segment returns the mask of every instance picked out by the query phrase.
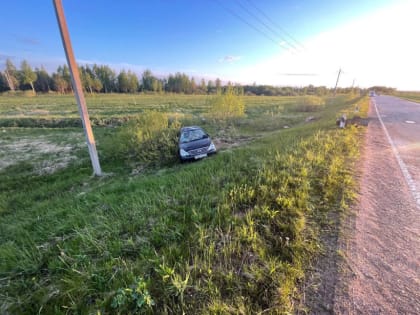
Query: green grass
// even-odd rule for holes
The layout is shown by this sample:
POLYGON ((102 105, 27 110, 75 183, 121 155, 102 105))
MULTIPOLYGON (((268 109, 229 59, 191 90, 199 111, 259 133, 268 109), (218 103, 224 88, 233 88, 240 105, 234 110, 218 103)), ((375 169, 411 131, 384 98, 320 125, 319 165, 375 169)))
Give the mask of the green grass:
MULTIPOLYGON (((208 110, 206 96, 133 96, 97 96, 91 108, 101 117, 123 116, 146 109, 183 113, 183 123, 202 123, 211 135, 233 139, 251 135, 254 140, 241 146, 223 151, 213 157, 194 163, 146 169, 134 176, 131 166, 116 160, 103 160, 102 168, 110 175, 100 178, 93 177, 87 153, 78 147, 83 139, 66 137, 67 133, 78 129, 43 129, 5 128, 0 140, 11 143, 23 137, 34 139, 44 135, 52 143, 74 145, 77 160, 49 175, 39 175, 29 159, 2 169, 0 187, 0 313, 25 314, 126 314, 130 313, 187 314, 256 314, 260 312, 284 314, 293 312, 295 299, 299 299, 298 284, 303 278, 312 258, 319 250, 319 220, 329 211, 344 210, 352 195, 351 169, 357 155, 358 129, 336 130, 335 119, 341 111, 349 110, 358 99, 340 96, 313 112, 301 111, 295 97, 245 97, 246 117, 221 126, 219 121, 199 120, 208 110), (308 115, 316 117, 312 123, 303 122, 308 115)), ((73 107, 71 97, 39 96, 32 98, 0 97, 0 119, 16 119, 7 108, 12 103, 26 118, 33 107, 53 113, 60 107, 73 107)), ((105 154, 102 142, 115 132, 115 128, 95 127, 100 155, 105 154)), ((55 117, 62 120, 67 114, 55 117)))
POLYGON ((399 91, 400 92, 396 92, 396 96, 407 99, 408 100, 413 101, 419 103, 420 103, 420 92, 414 92, 416 91, 408 92, 409 91, 405 92, 399 91))

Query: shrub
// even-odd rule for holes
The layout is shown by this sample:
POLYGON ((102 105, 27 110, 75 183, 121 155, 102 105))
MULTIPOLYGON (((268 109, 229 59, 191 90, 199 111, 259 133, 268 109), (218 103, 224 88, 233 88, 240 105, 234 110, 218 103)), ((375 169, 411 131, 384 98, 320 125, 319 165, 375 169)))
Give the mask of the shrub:
POLYGON ((225 93, 220 93, 210 99, 210 117, 222 120, 236 118, 240 118, 245 116, 245 107, 244 102, 241 96, 241 93, 232 86, 227 86, 225 93))
POLYGON ((105 146, 110 156, 114 158, 120 158, 130 162, 155 165, 158 164, 167 164, 177 159, 177 134, 181 125, 177 120, 169 121, 167 114, 155 111, 147 111, 133 119, 121 127, 105 146))

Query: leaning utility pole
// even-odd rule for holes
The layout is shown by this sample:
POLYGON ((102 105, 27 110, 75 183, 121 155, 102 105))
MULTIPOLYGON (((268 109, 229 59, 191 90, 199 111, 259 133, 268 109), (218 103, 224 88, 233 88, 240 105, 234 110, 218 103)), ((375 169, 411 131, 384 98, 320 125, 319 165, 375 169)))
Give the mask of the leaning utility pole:
POLYGON ((334 96, 336 96, 337 84, 338 86, 339 78, 341 73, 341 69, 340 67, 339 71, 335 86, 334 92, 334 96))
POLYGON ((72 84, 79 110, 87 142, 89 153, 94 171, 94 175, 101 176, 102 174, 97 152, 94 137, 91 126, 82 87, 78 68, 73 51, 70 38, 64 14, 64 12, 61 0, 53 0, 54 5, 63 44, 72 79, 72 84))

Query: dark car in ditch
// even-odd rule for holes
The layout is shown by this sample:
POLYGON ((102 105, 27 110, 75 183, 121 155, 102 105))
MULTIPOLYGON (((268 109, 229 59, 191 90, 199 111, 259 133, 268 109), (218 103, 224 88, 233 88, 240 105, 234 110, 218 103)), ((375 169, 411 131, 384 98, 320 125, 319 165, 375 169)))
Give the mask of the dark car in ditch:
POLYGON ((195 160, 200 159, 212 154, 216 153, 216 148, 209 135, 201 128, 197 126, 190 126, 186 127, 182 127, 180 131, 179 138, 179 156, 181 161, 195 160))

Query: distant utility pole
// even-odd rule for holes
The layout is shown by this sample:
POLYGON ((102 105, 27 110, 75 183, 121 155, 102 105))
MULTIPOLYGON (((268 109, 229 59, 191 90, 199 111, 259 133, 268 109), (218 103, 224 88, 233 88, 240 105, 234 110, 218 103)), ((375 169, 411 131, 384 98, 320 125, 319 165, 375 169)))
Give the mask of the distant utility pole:
POLYGON ((340 67, 339 71, 335 86, 334 92, 334 96, 336 96, 337 84, 338 86, 339 78, 341 73, 341 69, 340 67))
POLYGON ((63 44, 72 79, 72 84, 79 110, 87 142, 89 153, 94 171, 95 176, 101 176, 102 174, 93 134, 83 92, 78 68, 73 51, 67 25, 61 0, 53 0, 54 5, 63 44))

